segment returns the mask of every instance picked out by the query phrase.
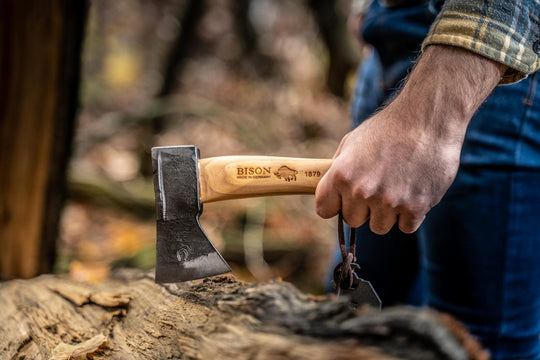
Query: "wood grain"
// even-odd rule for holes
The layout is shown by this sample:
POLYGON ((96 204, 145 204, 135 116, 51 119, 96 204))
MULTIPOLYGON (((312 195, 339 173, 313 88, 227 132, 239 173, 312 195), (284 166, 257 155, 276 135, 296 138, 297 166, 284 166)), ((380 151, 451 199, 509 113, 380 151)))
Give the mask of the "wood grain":
POLYGON ((152 275, 136 271, 116 272, 115 278, 99 284, 78 283, 61 276, 46 275, 30 280, 16 280, 0 283, 0 326, 2 333, 0 340, 0 359, 70 359, 90 357, 94 359, 247 359, 372 360, 413 359, 418 360, 445 360, 487 359, 486 355, 463 327, 434 311, 401 307, 380 311, 364 309, 358 312, 351 310, 345 302, 328 298, 316 298, 302 293, 289 283, 277 281, 250 284, 236 281, 231 277, 218 277, 201 281, 162 285, 154 283, 152 275))
POLYGON ((319 181, 326 172, 332 163, 332 159, 315 159, 260 156, 224 156, 222 157, 207 158, 199 160, 200 199, 202 203, 231 199, 262 196, 290 194, 313 194, 319 181))

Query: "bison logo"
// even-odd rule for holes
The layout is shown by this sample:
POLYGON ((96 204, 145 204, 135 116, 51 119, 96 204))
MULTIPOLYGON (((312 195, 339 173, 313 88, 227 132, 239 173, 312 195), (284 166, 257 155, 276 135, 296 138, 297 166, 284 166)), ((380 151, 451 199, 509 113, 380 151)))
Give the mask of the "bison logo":
POLYGON ((296 174, 298 174, 298 171, 290 168, 284 165, 285 166, 282 166, 276 171, 274 173, 279 179, 283 178, 284 180, 288 182, 292 181, 296 181, 296 174))

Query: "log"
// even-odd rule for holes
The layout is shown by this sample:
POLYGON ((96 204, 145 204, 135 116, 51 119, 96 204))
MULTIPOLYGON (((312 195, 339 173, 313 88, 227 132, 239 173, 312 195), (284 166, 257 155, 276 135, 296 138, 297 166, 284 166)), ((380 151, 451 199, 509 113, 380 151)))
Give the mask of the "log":
POLYGON ((88 284, 74 282, 63 276, 45 275, 29 280, 12 280, 0 284, 0 327, 3 331, 0 340, 0 359, 155 359, 416 359, 487 359, 487 355, 459 324, 447 316, 430 310, 420 310, 404 307, 391 308, 381 311, 365 308, 354 312, 343 299, 317 298, 301 293, 291 284, 279 281, 256 283, 242 283, 229 276, 218 277, 202 281, 163 285, 154 283, 152 275, 138 271, 120 270, 113 278, 102 283, 88 284))

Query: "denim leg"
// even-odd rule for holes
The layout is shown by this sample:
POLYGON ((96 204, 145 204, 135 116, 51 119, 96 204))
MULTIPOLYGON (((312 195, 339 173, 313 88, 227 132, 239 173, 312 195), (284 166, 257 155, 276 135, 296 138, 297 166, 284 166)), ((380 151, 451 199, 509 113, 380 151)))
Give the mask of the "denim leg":
POLYGON ((461 166, 455 181, 439 205, 432 209, 419 232, 423 266, 428 286, 428 304, 443 311, 451 313, 468 325, 470 329, 492 353, 493 359, 540 359, 540 125, 540 97, 537 90, 540 78, 537 73, 516 84, 497 88, 471 121, 462 151, 461 166))
POLYGON ((388 234, 378 235, 369 230, 369 225, 365 224, 357 229, 357 237, 359 241, 356 252, 357 262, 360 266, 358 273, 360 277, 370 281, 381 300, 383 307, 399 304, 405 304, 419 306, 423 304, 425 293, 424 278, 420 270, 419 252, 416 234, 404 234, 398 228, 396 224, 388 234))
POLYGON ((454 183, 441 203, 432 209, 419 232, 423 257, 422 262, 427 277, 428 293, 428 305, 445 312, 452 314, 465 323, 491 352, 493 359, 537 359, 540 353, 540 218, 540 171, 518 171, 503 169, 489 169, 474 167, 462 167, 454 183))

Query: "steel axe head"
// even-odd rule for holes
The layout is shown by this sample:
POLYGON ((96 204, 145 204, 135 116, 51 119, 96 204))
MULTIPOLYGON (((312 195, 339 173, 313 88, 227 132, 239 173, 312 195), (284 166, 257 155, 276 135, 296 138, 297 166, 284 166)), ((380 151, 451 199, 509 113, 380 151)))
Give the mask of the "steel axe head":
POLYGON ((152 147, 152 155, 156 211, 157 234, 156 251, 156 268, 155 281, 159 283, 179 282, 198 279, 230 272, 230 267, 210 241, 200 226, 199 219, 203 209, 199 193, 199 184, 198 161, 200 154, 198 149, 194 146, 173 146, 169 147, 152 147))

